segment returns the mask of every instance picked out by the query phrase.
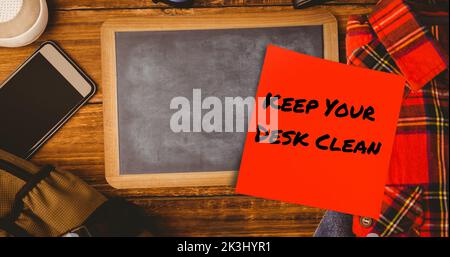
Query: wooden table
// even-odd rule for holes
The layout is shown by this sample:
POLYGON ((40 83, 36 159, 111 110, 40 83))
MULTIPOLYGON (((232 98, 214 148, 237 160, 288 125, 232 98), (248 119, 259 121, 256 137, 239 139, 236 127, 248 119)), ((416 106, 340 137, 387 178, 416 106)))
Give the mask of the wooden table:
MULTIPOLYGON (((44 35, 36 42, 30 46, 12 49, 0 48, 0 81, 4 79, 38 47, 44 40, 54 40, 92 77, 99 87, 98 93, 33 157, 33 161, 39 164, 52 164, 62 170, 69 171, 79 176, 100 191, 109 196, 122 196, 146 209, 154 234, 166 236, 311 236, 320 220, 324 210, 254 198, 235 194, 233 188, 227 186, 149 189, 135 190, 117 190, 110 187, 104 179, 101 64, 100 49, 100 26, 106 19, 131 16, 190 15, 233 12, 276 11, 292 10, 291 0, 195 0, 195 9, 175 9, 162 4, 155 4, 150 0, 48 0, 50 12, 49 25, 44 35)), ((339 0, 315 8, 329 9, 339 20, 341 62, 345 59, 345 26, 348 15, 369 13, 378 0, 339 0)))

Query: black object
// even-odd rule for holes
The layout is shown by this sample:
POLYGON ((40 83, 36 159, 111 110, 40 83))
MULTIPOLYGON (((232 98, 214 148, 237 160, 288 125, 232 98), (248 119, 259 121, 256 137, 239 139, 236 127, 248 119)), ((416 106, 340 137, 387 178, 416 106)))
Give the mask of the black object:
POLYGON ((147 229, 147 223, 145 213, 140 207, 121 198, 115 197, 108 200, 104 203, 92 213, 82 226, 71 232, 81 237, 129 237, 138 236, 147 229))
POLYGON ((95 92, 95 85, 67 55, 54 43, 54 42, 48 42, 43 43, 29 59, 23 64, 6 80, 4 84, 0 84, 0 148, 25 159, 29 158, 74 114, 95 92), (65 78, 39 51, 46 45, 52 45, 79 73, 92 87, 91 92, 86 96, 82 96, 65 78))
POLYGON ((330 1, 328 0, 293 0, 294 8, 299 9, 301 9, 324 3, 330 1))
POLYGON ((169 5, 180 8, 187 8, 192 7, 194 0, 153 0, 154 3, 162 2, 169 5))

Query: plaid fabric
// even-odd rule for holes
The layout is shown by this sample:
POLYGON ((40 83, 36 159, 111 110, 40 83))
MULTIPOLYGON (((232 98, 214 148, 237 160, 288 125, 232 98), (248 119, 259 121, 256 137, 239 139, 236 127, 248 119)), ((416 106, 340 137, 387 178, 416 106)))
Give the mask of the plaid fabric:
POLYGON ((392 0, 390 1, 380 1, 375 8, 374 12, 369 16, 369 21, 373 29, 381 42, 395 61, 410 85, 414 89, 419 89, 447 68, 448 64, 448 59, 435 41, 431 39, 426 26, 419 24, 414 13, 413 14, 412 9, 404 0, 392 0))
POLYGON ((359 16, 351 17, 348 22, 346 43, 348 64, 402 75, 407 78, 407 86, 397 127, 382 211, 378 220, 368 227, 360 224, 360 217, 354 217, 353 232, 360 237, 371 233, 375 233, 380 236, 448 236, 448 30, 448 1, 415 1, 383 0, 378 3, 373 14, 368 17, 359 16))

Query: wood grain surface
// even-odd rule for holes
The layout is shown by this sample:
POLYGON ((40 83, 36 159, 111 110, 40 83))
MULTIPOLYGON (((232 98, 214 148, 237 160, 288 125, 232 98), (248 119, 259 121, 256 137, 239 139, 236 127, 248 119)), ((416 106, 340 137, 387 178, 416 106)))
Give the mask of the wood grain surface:
MULTIPOLYGON (((65 125, 44 146, 32 159, 36 164, 52 164, 60 169, 72 172, 108 196, 122 196, 142 206, 146 211, 151 228, 155 235, 174 236, 312 236, 324 211, 319 209, 238 195, 234 194, 234 188, 227 186, 163 188, 123 190, 112 189, 105 181, 104 173, 103 126, 100 33, 100 27, 105 20, 115 18, 213 14, 218 13, 242 13, 259 11, 278 12, 292 10, 291 0, 197 0, 193 9, 175 9, 159 3, 155 4, 150 0, 48 0, 50 11, 49 25, 43 36, 36 42, 29 46, 14 49, 0 48, 0 81, 4 80, 21 63, 45 40, 54 40, 89 74, 99 87, 99 92, 65 125)), ((316 8, 326 9, 337 17, 339 25, 339 39, 341 62, 345 62, 345 24, 349 15, 370 13, 377 0, 343 0, 329 2, 316 8)))

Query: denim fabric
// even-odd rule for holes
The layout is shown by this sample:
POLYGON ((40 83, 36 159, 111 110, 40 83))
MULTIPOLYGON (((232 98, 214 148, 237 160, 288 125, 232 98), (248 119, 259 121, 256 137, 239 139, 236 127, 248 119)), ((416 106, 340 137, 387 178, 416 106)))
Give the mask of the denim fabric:
POLYGON ((327 211, 321 221, 319 225, 314 234, 314 237, 355 237, 352 231, 353 217, 352 215, 331 211, 327 211))

